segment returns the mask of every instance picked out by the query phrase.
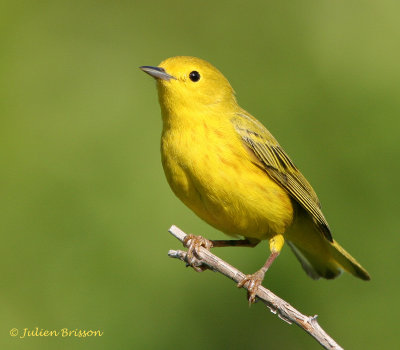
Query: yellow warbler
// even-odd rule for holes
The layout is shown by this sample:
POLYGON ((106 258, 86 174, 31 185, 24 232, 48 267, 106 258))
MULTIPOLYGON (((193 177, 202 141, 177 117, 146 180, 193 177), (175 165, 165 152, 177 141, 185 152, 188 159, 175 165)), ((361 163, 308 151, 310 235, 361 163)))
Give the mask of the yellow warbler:
POLYGON ((248 299, 252 302, 269 266, 279 254, 285 241, 289 244, 307 274, 314 279, 321 277, 331 279, 337 277, 343 269, 364 280, 370 279, 367 271, 333 239, 316 194, 313 189, 269 131, 256 119, 238 105, 234 91, 227 79, 210 63, 195 57, 178 56, 166 59, 158 67, 146 66, 139 67, 156 79, 163 122, 161 145, 162 162, 166 177, 175 195, 201 218, 219 230, 231 236, 244 236, 243 240, 208 241, 200 236, 189 235, 189 250, 191 258, 199 245, 209 248, 213 246, 254 246, 262 240, 268 240, 271 253, 263 267, 255 273, 246 277, 238 286, 248 283, 248 299))

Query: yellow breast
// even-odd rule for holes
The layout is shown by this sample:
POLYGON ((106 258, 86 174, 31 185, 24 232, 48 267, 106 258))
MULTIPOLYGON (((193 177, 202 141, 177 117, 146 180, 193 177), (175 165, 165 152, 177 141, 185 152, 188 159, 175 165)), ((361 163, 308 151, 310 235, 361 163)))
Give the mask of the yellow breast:
POLYGON ((291 201, 287 193, 253 162, 251 156, 234 129, 229 119, 210 118, 199 116, 196 118, 190 118, 191 122, 186 124, 164 125, 162 140, 162 161, 167 180, 175 194, 191 209, 201 218, 219 230, 227 234, 262 239, 266 239, 277 233, 284 233, 293 220, 293 209, 291 201))

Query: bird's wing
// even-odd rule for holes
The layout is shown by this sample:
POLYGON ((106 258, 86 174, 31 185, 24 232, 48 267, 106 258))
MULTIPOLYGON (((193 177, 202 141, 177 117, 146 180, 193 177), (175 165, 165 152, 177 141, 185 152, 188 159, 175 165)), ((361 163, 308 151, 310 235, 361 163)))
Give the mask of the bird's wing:
POLYGON ((308 212, 319 229, 329 241, 333 241, 328 224, 321 210, 321 205, 315 192, 309 183, 297 168, 272 135, 260 122, 250 115, 243 113, 237 113, 231 120, 237 133, 238 133, 246 145, 254 154, 262 167, 270 177, 286 189, 291 196, 308 212))

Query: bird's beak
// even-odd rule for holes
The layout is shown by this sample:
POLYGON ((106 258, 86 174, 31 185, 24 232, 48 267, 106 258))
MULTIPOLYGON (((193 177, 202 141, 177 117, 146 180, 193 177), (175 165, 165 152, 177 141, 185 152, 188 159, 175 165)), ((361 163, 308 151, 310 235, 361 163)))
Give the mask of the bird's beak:
POLYGON ((172 79, 177 79, 173 76, 168 74, 164 69, 160 67, 148 66, 141 66, 140 69, 151 76, 157 79, 160 79, 168 81, 172 79))

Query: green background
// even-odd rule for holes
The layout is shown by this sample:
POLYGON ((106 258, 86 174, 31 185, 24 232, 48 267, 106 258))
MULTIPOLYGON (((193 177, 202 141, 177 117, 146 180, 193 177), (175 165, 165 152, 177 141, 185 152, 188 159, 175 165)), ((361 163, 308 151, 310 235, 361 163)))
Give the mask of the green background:
MULTIPOLYGON (((373 281, 366 283, 346 274, 334 281, 313 281, 307 277, 287 246, 268 274, 264 284, 305 314, 318 314, 320 324, 346 349, 384 349, 399 347, 398 332, 399 195, 396 184, 399 176, 400 58, 400 4, 396 1, 168 1, 3 1, 0 5, 0 241, 0 349, 205 349, 320 349, 319 345, 298 327, 285 324, 259 303, 249 308, 243 290, 238 290, 230 280, 209 271, 199 274, 167 256, 167 250, 179 248, 181 244, 166 232, 173 223, 190 232, 221 240, 224 236, 201 221, 174 197, 164 177, 159 152, 161 121, 154 81, 137 68, 142 65, 155 65, 171 55, 195 55, 211 62, 227 76, 237 93, 239 103, 268 127, 316 189, 335 238, 369 270, 373 281), (10 328, 68 329, 103 330, 102 338, 10 337, 10 328)), ((253 272, 263 264, 269 252, 265 243, 254 249, 226 248, 216 253, 246 273, 253 272)))

